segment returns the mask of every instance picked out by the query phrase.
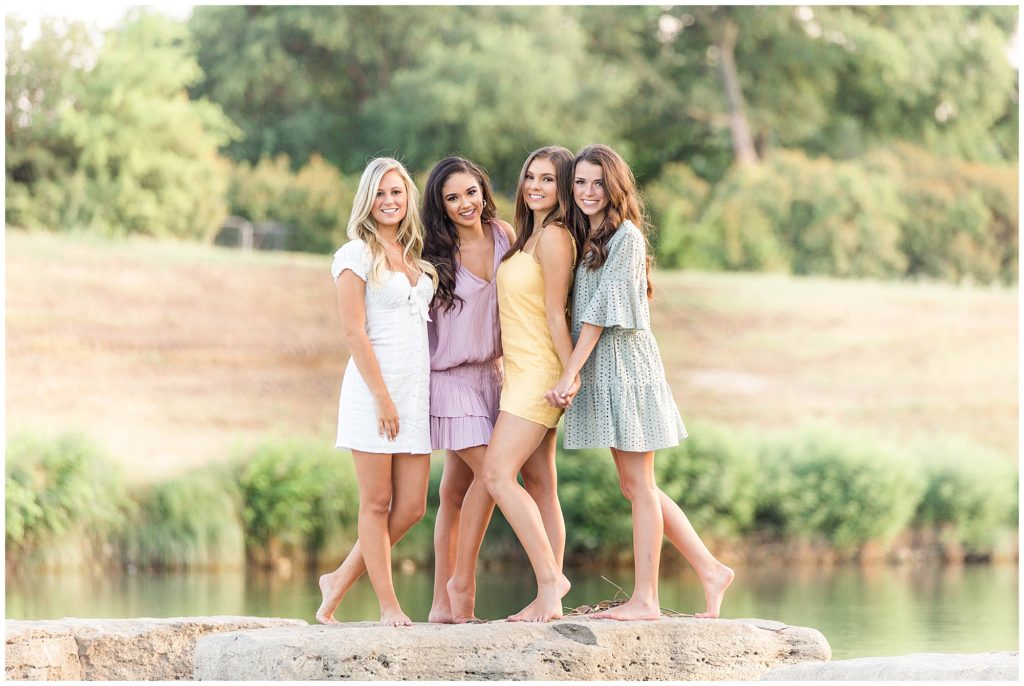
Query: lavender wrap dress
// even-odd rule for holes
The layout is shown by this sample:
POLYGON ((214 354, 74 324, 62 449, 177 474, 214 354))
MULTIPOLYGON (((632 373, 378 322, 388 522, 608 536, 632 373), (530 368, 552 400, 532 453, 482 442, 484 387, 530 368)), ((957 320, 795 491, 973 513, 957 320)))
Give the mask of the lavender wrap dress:
POLYGON ((449 312, 437 306, 431 308, 428 335, 430 358, 430 440, 432 450, 457 450, 489 443, 498 412, 502 380, 498 361, 502 354, 498 311, 496 273, 502 257, 510 247, 506 234, 497 223, 492 221, 490 225, 494 238, 492 281, 484 281, 460 264, 456 272, 455 294, 461 298, 449 312))

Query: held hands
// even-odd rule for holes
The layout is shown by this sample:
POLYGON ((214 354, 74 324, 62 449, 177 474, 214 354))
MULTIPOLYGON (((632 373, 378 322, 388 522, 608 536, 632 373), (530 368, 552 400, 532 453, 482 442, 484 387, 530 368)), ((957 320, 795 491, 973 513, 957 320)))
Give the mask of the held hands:
POLYGON ((570 407, 575 396, 578 392, 581 384, 580 378, 578 374, 571 378, 565 373, 554 388, 545 393, 545 398, 551 406, 566 409, 570 407))
POLYGON ((378 435, 385 437, 392 442, 399 433, 399 416, 396 407, 389 394, 386 394, 382 397, 376 398, 375 402, 378 421, 378 435))

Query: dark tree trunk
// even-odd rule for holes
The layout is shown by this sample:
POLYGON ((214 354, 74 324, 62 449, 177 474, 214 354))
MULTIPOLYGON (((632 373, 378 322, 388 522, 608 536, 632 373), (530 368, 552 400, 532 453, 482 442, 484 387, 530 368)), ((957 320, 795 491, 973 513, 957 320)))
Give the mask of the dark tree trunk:
POLYGON ((735 159, 739 165, 757 165, 758 158, 750 128, 745 112, 745 107, 739 82, 735 59, 735 47, 739 28, 730 18, 722 23, 719 43, 721 76, 729 111, 728 118, 735 159))

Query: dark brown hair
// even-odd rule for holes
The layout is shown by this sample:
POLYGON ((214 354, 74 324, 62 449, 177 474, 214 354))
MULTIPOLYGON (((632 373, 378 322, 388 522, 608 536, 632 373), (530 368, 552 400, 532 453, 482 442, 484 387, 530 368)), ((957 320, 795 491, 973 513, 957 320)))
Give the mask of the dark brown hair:
POLYGON ((455 294, 456 274, 458 267, 458 232, 444 208, 443 187, 448 178, 457 173, 466 173, 477 179, 483 199, 481 222, 485 227, 496 217, 496 207, 488 175, 481 167, 461 157, 453 156, 441 160, 432 168, 426 183, 421 214, 425 234, 422 258, 435 265, 438 276, 438 283, 431 305, 443 307, 445 311, 450 311, 461 298, 455 294))
MULTIPOLYGON (((583 161, 600 166, 603 173, 603 184, 608 203, 602 223, 594 229, 588 229, 584 245, 583 263, 590 271, 600 268, 608 258, 608 244, 620 225, 628 219, 641 231, 647 243, 648 224, 643 200, 637 188, 633 173, 622 157, 607 145, 593 144, 585 147, 577 154, 573 165, 574 183, 576 165, 583 161)), ((653 260, 649 246, 646 253, 647 296, 650 300, 653 296, 651 273, 653 260)))
POLYGON ((572 266, 574 271, 581 255, 586 233, 586 219, 574 203, 572 190, 573 158, 571 151, 561 146, 546 146, 535 151, 528 156, 522 168, 516 190, 514 221, 517 238, 502 259, 507 259, 522 249, 534 230, 556 222, 565 226, 569 231, 575 244, 576 257, 572 266), (557 205, 545 216, 541 227, 534 227, 534 212, 526 205, 523 192, 526 174, 531 163, 537 159, 549 159, 556 168, 557 205))

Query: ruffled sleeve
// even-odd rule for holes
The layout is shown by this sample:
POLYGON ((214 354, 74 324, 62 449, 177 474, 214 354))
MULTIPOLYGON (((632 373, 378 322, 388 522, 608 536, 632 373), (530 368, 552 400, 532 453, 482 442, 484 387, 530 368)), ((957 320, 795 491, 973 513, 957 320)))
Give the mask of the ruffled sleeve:
POLYGON ((349 269, 366 282, 370 264, 369 255, 364 242, 357 239, 348 242, 335 252, 331 269, 333 279, 336 281, 340 275, 345 269, 349 269))
POLYGON ((649 309, 646 299, 646 245, 642 233, 630 222, 618 230, 623 236, 615 235, 609 245, 609 256, 602 268, 600 280, 579 321, 607 328, 618 327, 625 329, 650 329, 649 309))

